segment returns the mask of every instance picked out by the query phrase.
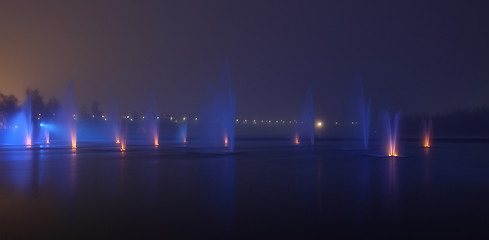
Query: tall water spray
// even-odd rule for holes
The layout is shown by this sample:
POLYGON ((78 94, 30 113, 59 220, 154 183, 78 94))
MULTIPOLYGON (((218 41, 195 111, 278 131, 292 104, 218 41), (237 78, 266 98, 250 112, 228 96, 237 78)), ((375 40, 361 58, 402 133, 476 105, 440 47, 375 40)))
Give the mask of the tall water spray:
POLYGON ((430 119, 426 120, 424 119, 422 120, 423 130, 423 145, 425 148, 429 148, 431 147, 432 131, 432 120, 430 119))
POLYGON ((187 124, 183 123, 179 125, 177 138, 180 143, 187 143, 187 124))
POLYGON ((213 85, 210 86, 207 99, 200 117, 200 122, 204 130, 202 138, 205 145, 216 147, 223 147, 230 151, 234 151, 235 121, 235 105, 236 97, 234 92, 232 91, 230 69, 229 63, 226 63, 223 70, 220 83, 215 89, 213 85))
POLYGON ((396 112, 393 118, 392 118, 390 114, 387 110, 384 115, 384 122, 386 131, 387 147, 386 151, 388 156, 391 157, 397 157, 398 155, 398 144, 397 146, 398 138, 398 132, 400 116, 400 111, 396 112))
POLYGON ((118 130, 117 130, 119 138, 120 150, 122 151, 126 151, 127 145, 127 132, 128 124, 126 119, 122 119, 117 126, 118 126, 118 130))
POLYGON ((41 123, 41 129, 42 135, 44 138, 44 142, 47 144, 51 143, 50 142, 50 137, 49 126, 50 128, 49 124, 45 123, 41 123))
POLYGON ((306 93, 304 102, 303 109, 299 123, 295 129, 294 138, 294 143, 298 145, 301 141, 302 143, 301 139, 308 139, 309 144, 313 145, 315 140, 315 119, 313 101, 312 90, 309 88, 306 93))
POLYGON ((108 120, 112 130, 113 137, 113 141, 118 144, 120 143, 120 123, 120 119, 117 104, 114 100, 111 104, 110 110, 108 114, 107 115, 108 120))
POLYGON ((159 144, 160 123, 159 119, 159 115, 157 112, 157 105, 156 94, 157 93, 153 92, 150 97, 150 98, 144 121, 146 121, 146 126, 148 127, 148 131, 150 135, 151 142, 156 146, 160 145, 159 144))
POLYGON ((363 82, 361 77, 359 74, 357 77, 357 81, 360 88, 359 96, 358 101, 358 106, 360 117, 361 123, 361 130, 364 150, 368 149, 370 133, 371 110, 371 98, 366 98, 364 92, 363 82))
POLYGON ((74 150, 77 146, 77 132, 76 113, 76 109, 73 83, 70 83, 67 88, 65 94, 62 99, 61 104, 59 111, 57 115, 58 126, 60 126, 62 133, 61 139, 67 139, 71 144, 71 146, 74 150))
POLYGON ((28 95, 26 100, 23 107, 22 106, 22 111, 21 111, 25 120, 25 130, 24 128, 25 136, 25 143, 27 146, 31 146, 32 144, 33 127, 32 118, 32 104, 30 95, 28 95))
POLYGON ((10 121, 10 128, 7 135, 7 144, 12 145, 21 145, 32 146, 32 137, 33 129, 32 116, 31 99, 29 95, 28 95, 23 105, 10 121))

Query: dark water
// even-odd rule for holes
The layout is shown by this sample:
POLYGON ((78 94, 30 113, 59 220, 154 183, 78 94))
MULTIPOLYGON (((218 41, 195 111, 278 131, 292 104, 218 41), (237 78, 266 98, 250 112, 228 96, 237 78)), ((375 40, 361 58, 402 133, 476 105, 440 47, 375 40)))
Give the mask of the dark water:
POLYGON ((137 147, 123 154, 108 146, 81 147, 74 153, 69 149, 0 149, 0 239, 21 238, 138 238, 200 239, 205 238, 281 239, 285 238, 310 239, 331 237, 340 238, 426 238, 441 237, 480 238, 489 237, 489 143, 444 143, 430 149, 424 149, 409 143, 403 143, 403 153, 407 157, 394 159, 367 156, 358 151, 341 150, 339 142, 322 141, 314 147, 292 146, 280 141, 237 141, 235 154, 203 152, 200 148, 164 147, 137 147))

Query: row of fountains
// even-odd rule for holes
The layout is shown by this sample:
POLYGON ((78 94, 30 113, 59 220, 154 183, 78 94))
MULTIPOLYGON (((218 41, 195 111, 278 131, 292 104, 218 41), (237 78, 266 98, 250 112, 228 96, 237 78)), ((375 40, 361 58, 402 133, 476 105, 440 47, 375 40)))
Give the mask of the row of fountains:
MULTIPOLYGON (((306 94, 302 113, 300 121, 303 123, 295 130, 293 137, 293 143, 298 145, 304 142, 304 141, 313 146, 315 139, 315 121, 312 92, 309 88, 306 94)), ((397 111, 393 114, 386 110, 382 115, 383 127, 384 125, 385 153, 381 156, 398 157, 399 155, 398 149, 399 133, 399 124, 401 112, 397 111)), ((371 129, 371 98, 366 98, 364 95, 363 85, 361 79, 358 75, 357 84, 360 88, 357 101, 358 106, 358 115, 360 116, 361 128, 362 150, 367 152, 369 148, 369 144, 371 129)), ((422 120, 423 147, 430 148, 432 139, 432 119, 422 120)))
MULTIPOLYGON (((223 148, 230 152, 234 151, 235 127, 235 107, 236 97, 231 88, 229 65, 223 70, 222 81, 217 88, 211 85, 209 89, 199 121, 203 146, 223 148)), ((56 119, 49 123, 42 122, 37 129, 39 137, 35 143, 50 144, 53 132, 58 145, 66 145, 70 143, 73 149, 77 149, 77 124, 73 85, 70 83, 62 100, 62 105, 56 115, 56 119)), ((10 126, 3 135, 3 142, 13 145, 25 145, 29 147, 33 145, 34 124, 32 120, 31 99, 28 96, 19 113, 10 121, 10 126)), ((315 120, 312 91, 309 89, 306 94, 303 109, 300 120, 301 124, 296 125, 293 131, 293 143, 297 145, 301 144, 314 145, 315 139, 315 120)), ((384 156, 395 157, 399 156, 398 149, 398 135, 400 115, 399 111, 392 115, 386 111, 382 117, 385 128, 386 149, 384 156)), ((156 94, 152 94, 145 117, 145 133, 153 146, 160 146, 160 118, 157 111, 156 94)), ((362 149, 367 151, 369 147, 371 110, 371 99, 364 96, 362 87, 358 100, 358 106, 361 123, 362 149)), ((128 142, 129 123, 128 119, 120 119, 116 109, 111 115, 110 122, 112 134, 121 151, 126 151, 128 142)), ((423 145, 428 148, 431 146, 432 130, 432 120, 427 120, 423 122, 423 145)), ((178 131, 178 142, 187 143, 187 124, 180 124, 178 131)))

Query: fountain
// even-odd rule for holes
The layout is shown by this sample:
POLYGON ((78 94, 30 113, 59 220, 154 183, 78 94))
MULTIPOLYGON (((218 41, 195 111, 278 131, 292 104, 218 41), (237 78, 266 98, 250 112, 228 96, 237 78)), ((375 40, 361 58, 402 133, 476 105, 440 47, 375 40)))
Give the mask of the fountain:
POLYGON ((215 147, 223 147, 232 152, 234 148, 235 106, 235 94, 231 88, 231 80, 229 63, 226 63, 222 74, 220 88, 215 89, 212 84, 209 89, 208 96, 201 114, 200 121, 203 126, 203 134, 202 138, 204 141, 204 145, 215 147))
POLYGON ((386 128, 387 150, 386 148, 388 157, 397 157, 398 155, 397 143, 398 139, 398 131, 400 115, 400 111, 396 112, 391 122, 391 117, 388 111, 384 113, 385 128, 386 126, 386 128))
POLYGON ((303 111, 301 116, 300 121, 295 130, 294 140, 294 144, 300 144, 301 139, 309 139, 309 143, 312 145, 314 144, 315 136, 314 132, 315 128, 315 120, 313 102, 312 91, 310 87, 306 93, 305 101, 304 102, 303 111))
POLYGON ((371 98, 365 98, 364 93, 363 83, 362 79, 360 75, 358 75, 357 78, 358 83, 360 87, 360 92, 358 102, 359 106, 359 110, 361 122, 361 132, 363 143, 363 147, 365 151, 368 149, 370 130, 371 107, 371 98))
POLYGON ((179 125, 178 134, 177 138, 179 142, 183 143, 187 143, 187 124, 183 123, 179 125))
POLYGON ((28 95, 23 105, 14 117, 10 121, 10 127, 9 131, 7 135, 7 144, 12 145, 21 145, 32 146, 32 137, 33 129, 31 103, 31 99, 28 95))
POLYGON ((114 100, 111 104, 110 111, 107 116, 109 121, 109 123, 112 129, 112 133, 114 137, 113 140, 115 143, 119 144, 120 142, 120 122, 117 104, 114 100))
POLYGON ((144 119, 146 123, 147 128, 150 135, 151 143, 155 146, 159 146, 159 134, 160 128, 159 115, 157 112, 157 106, 156 95, 154 91, 151 95, 147 110, 144 119))
POLYGON ((76 112, 76 108, 74 96, 74 92, 73 83, 70 83, 67 88, 65 94, 62 99, 61 104, 59 111, 57 115, 58 126, 60 126, 62 133, 61 139, 67 141, 71 142, 71 146, 73 149, 77 149, 77 133, 76 112))
POLYGON ((117 135, 119 136, 118 140, 120 144, 120 149, 122 152, 126 151, 127 143, 127 121, 123 119, 120 122, 118 125, 118 133, 117 135))
POLYGON ((41 134, 42 136, 40 137, 44 138, 44 142, 47 144, 51 143, 50 142, 50 138, 49 125, 45 123, 41 123, 40 125, 41 129, 40 132, 41 130, 41 134))
POLYGON ((431 147, 432 129, 432 120, 430 119, 428 120, 422 120, 423 130, 423 145, 425 148, 429 148, 431 147))

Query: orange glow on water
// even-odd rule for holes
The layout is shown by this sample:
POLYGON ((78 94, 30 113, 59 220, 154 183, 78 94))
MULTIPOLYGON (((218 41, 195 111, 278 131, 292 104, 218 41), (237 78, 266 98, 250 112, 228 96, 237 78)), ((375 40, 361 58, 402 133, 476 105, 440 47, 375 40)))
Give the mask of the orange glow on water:
POLYGON ((228 138, 226 134, 224 137, 224 146, 227 147, 228 147, 228 138))
POLYGON ((154 141, 154 145, 157 146, 159 146, 159 142, 158 138, 155 137, 154 141))

